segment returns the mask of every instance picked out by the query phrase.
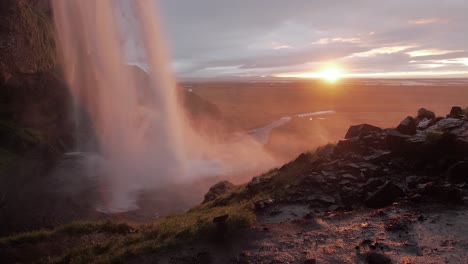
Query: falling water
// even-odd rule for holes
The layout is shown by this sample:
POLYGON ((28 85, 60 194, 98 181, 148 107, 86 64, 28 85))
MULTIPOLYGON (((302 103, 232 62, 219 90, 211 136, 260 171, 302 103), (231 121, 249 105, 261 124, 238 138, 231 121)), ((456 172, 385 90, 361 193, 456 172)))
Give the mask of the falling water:
MULTIPOLYGON (((72 93, 77 101, 76 107, 82 106, 91 120, 97 143, 94 150, 101 157, 97 165, 93 161, 94 174, 103 187, 99 210, 110 212, 117 212, 131 210, 137 208, 137 191, 149 186, 163 186, 167 182, 184 181, 188 178, 203 175, 219 175, 252 168, 266 168, 272 165, 272 159, 265 154, 258 143, 246 137, 215 146, 193 131, 187 123, 177 100, 178 96, 175 81, 170 71, 157 16, 155 1, 147 0, 128 1, 124 0, 53 0, 54 16, 67 79, 72 93), (145 64, 149 79, 143 86, 138 71, 127 65, 135 60, 145 64)), ((82 151, 84 146, 78 146, 82 151)))
POLYGON ((66 76, 73 93, 86 107, 86 111, 90 115, 96 134, 99 151, 102 155, 103 159, 99 173, 100 178, 108 188, 106 207, 112 211, 128 210, 135 206, 135 200, 127 197, 149 179, 157 179, 160 185, 164 180, 184 175, 186 166, 183 145, 181 115, 177 102, 175 85, 168 68, 165 52, 160 40, 161 36, 158 30, 153 1, 126 1, 132 5, 125 6, 124 1, 105 0, 95 1, 86 1, 55 0, 53 4, 56 24, 66 69, 66 76), (128 57, 125 48, 123 24, 125 17, 118 14, 130 14, 134 11, 137 24, 129 25, 137 32, 133 37, 138 36, 146 59, 150 80, 146 87, 139 87, 139 81, 134 70, 127 66, 128 57))

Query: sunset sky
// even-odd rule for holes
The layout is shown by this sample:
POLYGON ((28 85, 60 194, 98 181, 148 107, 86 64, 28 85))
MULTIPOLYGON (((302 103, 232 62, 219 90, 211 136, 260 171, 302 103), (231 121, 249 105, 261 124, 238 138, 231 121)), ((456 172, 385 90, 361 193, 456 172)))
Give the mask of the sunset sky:
POLYGON ((199 0, 195 1, 177 0, 159 0, 165 34, 169 37, 168 42, 173 60, 173 68, 179 77, 267 76, 300 77, 313 77, 317 73, 328 67, 338 68, 347 77, 468 77, 468 0, 429 0, 357 1, 263 0, 199 0))

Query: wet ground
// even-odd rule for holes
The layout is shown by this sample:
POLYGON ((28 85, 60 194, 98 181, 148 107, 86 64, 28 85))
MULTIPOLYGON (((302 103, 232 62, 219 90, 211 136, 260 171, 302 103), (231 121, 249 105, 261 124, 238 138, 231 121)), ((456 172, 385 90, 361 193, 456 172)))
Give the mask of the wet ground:
MULTIPOLYGON (((238 238, 222 244, 201 246, 197 245, 178 251, 177 256, 170 254, 158 259, 160 263, 422 263, 468 263, 468 225, 468 206, 448 208, 440 205, 426 205, 416 207, 396 204, 383 209, 366 209, 344 213, 317 213, 305 206, 295 205, 275 206, 259 216, 260 222, 238 238)), ((148 261, 156 258, 144 258, 148 261)))

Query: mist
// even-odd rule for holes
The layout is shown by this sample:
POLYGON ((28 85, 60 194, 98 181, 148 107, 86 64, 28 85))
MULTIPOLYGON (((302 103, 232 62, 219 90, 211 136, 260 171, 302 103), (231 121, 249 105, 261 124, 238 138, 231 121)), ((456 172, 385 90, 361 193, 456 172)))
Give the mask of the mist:
POLYGON ((57 32, 67 81, 75 101, 73 110, 77 133, 88 133, 89 139, 77 143, 76 152, 86 156, 99 156, 86 164, 90 168, 88 176, 99 181, 101 195, 96 204, 97 210, 110 213, 134 210, 138 208, 138 196, 143 190, 161 188, 174 184, 189 184, 200 179, 208 177, 258 173, 277 164, 274 158, 263 149, 263 145, 247 134, 215 135, 206 126, 203 133, 194 129, 181 103, 181 93, 172 74, 156 7, 152 1, 56 1, 53 4, 57 32), (142 81, 140 70, 128 66, 136 49, 138 62, 145 65, 145 76, 142 81), (83 124, 81 115, 87 115, 89 124, 83 124), (84 125, 92 131, 82 130, 84 125))

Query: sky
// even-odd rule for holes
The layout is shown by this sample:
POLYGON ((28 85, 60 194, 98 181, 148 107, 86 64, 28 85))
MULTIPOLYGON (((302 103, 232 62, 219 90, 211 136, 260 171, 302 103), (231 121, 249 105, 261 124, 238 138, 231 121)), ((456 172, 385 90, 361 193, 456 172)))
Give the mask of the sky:
POLYGON ((173 68, 177 76, 183 78, 246 77, 262 76, 289 77, 313 77, 333 67, 346 77, 394 77, 399 78, 468 77, 468 0, 395 0, 387 1, 365 0, 315 0, 158 0, 163 29, 171 55, 173 68))

